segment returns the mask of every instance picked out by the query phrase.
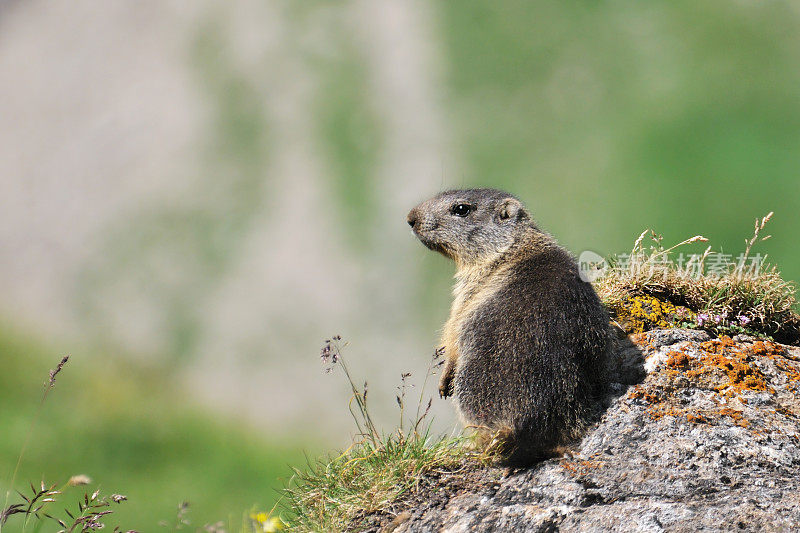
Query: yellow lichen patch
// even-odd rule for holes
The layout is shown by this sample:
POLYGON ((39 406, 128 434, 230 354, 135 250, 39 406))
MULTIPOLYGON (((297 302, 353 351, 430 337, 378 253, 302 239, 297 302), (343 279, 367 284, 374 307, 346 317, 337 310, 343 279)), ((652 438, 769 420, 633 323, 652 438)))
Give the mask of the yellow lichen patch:
POLYGON ((653 329, 665 329, 677 327, 684 321, 691 321, 695 320, 695 314, 687 308, 670 303, 649 295, 627 296, 611 308, 613 315, 622 328, 629 333, 641 333, 653 329))

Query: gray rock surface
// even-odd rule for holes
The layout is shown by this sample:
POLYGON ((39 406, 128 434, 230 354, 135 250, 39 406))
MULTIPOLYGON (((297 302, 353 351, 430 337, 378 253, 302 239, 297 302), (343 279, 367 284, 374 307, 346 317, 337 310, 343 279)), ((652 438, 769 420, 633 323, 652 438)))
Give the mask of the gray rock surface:
POLYGON ((601 419, 572 452, 504 477, 502 470, 491 468, 472 473, 472 486, 454 491, 447 489, 447 475, 428 483, 419 504, 383 529, 398 532, 438 531, 453 532, 480 531, 800 531, 800 349, 742 336, 710 340, 705 333, 686 330, 653 331, 619 341, 610 371, 613 380, 601 419))

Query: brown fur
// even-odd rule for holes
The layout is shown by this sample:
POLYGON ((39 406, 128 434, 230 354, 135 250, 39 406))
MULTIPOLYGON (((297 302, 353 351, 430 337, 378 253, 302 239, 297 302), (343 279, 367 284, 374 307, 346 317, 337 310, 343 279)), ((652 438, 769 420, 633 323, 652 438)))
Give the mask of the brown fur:
POLYGON ((441 397, 455 396, 459 412, 465 424, 483 427, 503 438, 502 450, 510 463, 528 463, 552 454, 555 449, 581 434, 602 376, 608 344, 608 316, 590 284, 580 279, 575 259, 546 233, 538 228, 517 198, 492 188, 445 192, 415 207, 408 215, 408 222, 424 245, 455 260, 457 268, 453 304, 441 338, 445 349, 445 363, 440 381, 441 397))

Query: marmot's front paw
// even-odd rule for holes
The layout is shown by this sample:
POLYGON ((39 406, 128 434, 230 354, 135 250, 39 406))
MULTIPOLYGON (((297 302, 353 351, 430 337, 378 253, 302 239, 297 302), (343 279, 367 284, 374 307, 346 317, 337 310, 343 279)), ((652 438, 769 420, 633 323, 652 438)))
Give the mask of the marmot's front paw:
POLYGON ((454 392, 453 381, 452 376, 445 375, 444 374, 440 380, 439 387, 439 393, 441 398, 445 399, 451 396, 453 396, 454 392))

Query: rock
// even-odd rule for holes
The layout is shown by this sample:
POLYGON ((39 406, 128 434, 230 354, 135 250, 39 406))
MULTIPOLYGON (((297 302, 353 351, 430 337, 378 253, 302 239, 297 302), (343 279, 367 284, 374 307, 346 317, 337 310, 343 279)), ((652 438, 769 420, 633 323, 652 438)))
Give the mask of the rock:
MULTIPOLYGON (((398 532, 526 531, 533 532, 564 531, 800 531, 800 353, 799 349, 748 337, 711 339, 703 332, 676 329, 647 332, 619 342, 608 371, 611 381, 603 415, 571 453, 505 477, 499 468, 487 468, 471 473, 471 484, 428 501, 424 494, 393 529, 398 532)), ((448 484, 446 475, 436 479, 436 483, 448 484)))

